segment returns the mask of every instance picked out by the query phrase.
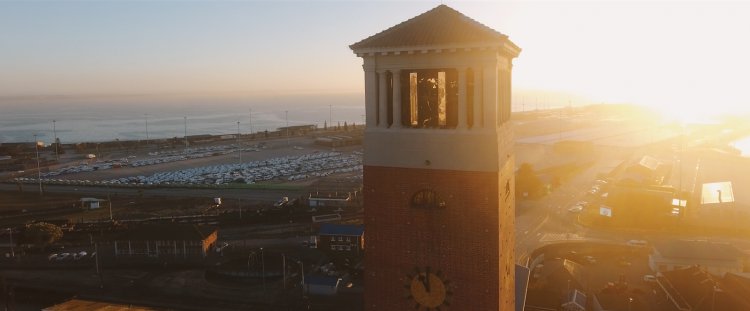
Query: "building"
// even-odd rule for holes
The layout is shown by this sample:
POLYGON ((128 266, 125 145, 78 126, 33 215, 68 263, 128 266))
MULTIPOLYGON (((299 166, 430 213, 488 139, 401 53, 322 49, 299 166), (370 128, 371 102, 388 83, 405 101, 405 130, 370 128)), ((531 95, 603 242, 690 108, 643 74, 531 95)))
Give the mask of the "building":
POLYGON ((329 276, 316 276, 310 275, 304 277, 304 289, 306 293, 312 295, 325 296, 329 296, 336 295, 338 291, 338 287, 340 282, 341 282, 341 278, 329 276))
POLYGON ((349 46, 357 56, 362 57, 365 80, 366 115, 363 194, 368 240, 365 246, 365 310, 435 310, 449 308, 453 311, 513 310, 515 303, 514 207, 515 203, 513 137, 509 122, 510 114, 512 60, 519 55, 520 49, 504 35, 445 5, 440 6, 349 46))
POLYGON ((361 255, 364 250, 364 225, 335 224, 331 223, 322 223, 319 230, 317 245, 319 249, 333 252, 334 253, 345 255, 361 255))
POLYGON ((722 276, 728 272, 735 273, 742 273, 744 269, 744 263, 746 256, 732 245, 724 243, 715 243, 707 241, 681 240, 677 240, 655 245, 653 252, 649 256, 649 265, 652 270, 656 272, 662 272, 677 270, 697 265, 703 268, 709 273, 718 276, 722 276))
POLYGON ((735 274, 728 273, 722 278, 708 273, 703 267, 693 266, 687 268, 665 272, 657 277, 657 284, 675 310, 686 311, 712 311, 716 310, 729 311, 741 311, 750 310, 750 280, 735 274))
POLYGON ((82 198, 80 199, 81 205, 81 207, 85 209, 97 209, 103 207, 101 206, 102 202, 107 202, 107 200, 94 198, 82 198))
POLYGON ((201 259, 206 257, 211 248, 216 243, 218 232, 215 228, 211 228, 185 224, 167 224, 163 225, 144 225, 130 228, 113 239, 115 258, 145 257, 169 259, 201 259))
POLYGON ((300 135, 304 135, 317 129, 317 125, 311 124, 313 125, 300 125, 281 127, 280 127, 276 130, 283 135, 293 135, 291 136, 300 135))
POLYGON ((308 200, 308 206, 312 209, 316 209, 325 207, 330 208, 345 208, 350 206, 352 201, 352 196, 350 192, 320 192, 318 191, 314 193, 310 193, 308 200))

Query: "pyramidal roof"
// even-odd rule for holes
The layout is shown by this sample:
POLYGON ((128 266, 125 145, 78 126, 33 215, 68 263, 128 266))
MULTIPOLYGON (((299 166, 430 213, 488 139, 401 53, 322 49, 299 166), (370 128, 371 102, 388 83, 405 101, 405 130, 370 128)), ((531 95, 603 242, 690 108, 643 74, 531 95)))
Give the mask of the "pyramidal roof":
POLYGON ((464 46, 496 46, 508 41, 507 36, 470 18, 454 9, 444 5, 440 5, 428 11, 376 34, 351 45, 350 48, 356 52, 362 52, 369 50, 384 49, 402 47, 464 46))

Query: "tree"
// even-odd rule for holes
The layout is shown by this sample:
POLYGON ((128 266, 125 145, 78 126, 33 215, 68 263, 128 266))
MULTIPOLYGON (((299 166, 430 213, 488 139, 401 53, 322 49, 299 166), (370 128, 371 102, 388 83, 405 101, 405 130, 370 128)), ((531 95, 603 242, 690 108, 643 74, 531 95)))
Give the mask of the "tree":
POLYGON ((527 194, 530 197, 535 197, 542 194, 543 185, 541 181, 534 170, 532 165, 528 163, 523 163, 519 168, 516 174, 516 194, 519 195, 527 194))
POLYGON ((44 222, 38 222, 34 223, 28 224, 25 227, 24 236, 24 240, 28 243, 32 244, 42 249, 51 244, 61 239, 63 235, 62 229, 56 225, 44 222))

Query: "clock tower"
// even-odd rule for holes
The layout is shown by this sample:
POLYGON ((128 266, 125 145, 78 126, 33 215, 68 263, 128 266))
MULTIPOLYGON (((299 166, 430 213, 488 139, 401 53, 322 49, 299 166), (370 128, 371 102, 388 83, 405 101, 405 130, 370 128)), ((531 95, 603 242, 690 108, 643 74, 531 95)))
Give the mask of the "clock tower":
POLYGON ((444 5, 433 9, 349 46, 364 61, 366 112, 364 171, 365 221, 367 236, 365 247, 365 310, 514 310, 514 168, 513 137, 509 122, 511 111, 511 78, 512 60, 519 55, 520 49, 504 35, 444 5))

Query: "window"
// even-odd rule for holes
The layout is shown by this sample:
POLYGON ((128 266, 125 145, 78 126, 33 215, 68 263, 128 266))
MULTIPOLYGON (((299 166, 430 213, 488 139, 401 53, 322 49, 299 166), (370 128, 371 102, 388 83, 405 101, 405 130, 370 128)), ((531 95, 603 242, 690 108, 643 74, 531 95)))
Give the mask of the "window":
POLYGON ((414 208, 428 208, 426 209, 442 208, 446 207, 446 203, 440 199, 436 192, 428 189, 424 189, 415 193, 412 197, 411 202, 411 206, 414 208))
POLYGON ((414 128, 453 128, 457 125, 458 94, 457 71, 453 69, 425 69, 421 70, 406 70, 402 71, 401 81, 409 81, 402 84, 401 99, 402 125, 414 128))
POLYGON ((335 242, 335 238, 336 237, 332 236, 330 241, 333 242, 335 242))
POLYGON ((331 249, 334 250, 338 249, 337 248, 337 245, 331 245, 331 249))
POLYGON ((338 241, 341 241, 339 242, 343 241, 343 237, 341 236, 339 236, 338 239, 338 241))
POLYGON ((351 237, 346 237, 346 242, 351 242, 351 237))

